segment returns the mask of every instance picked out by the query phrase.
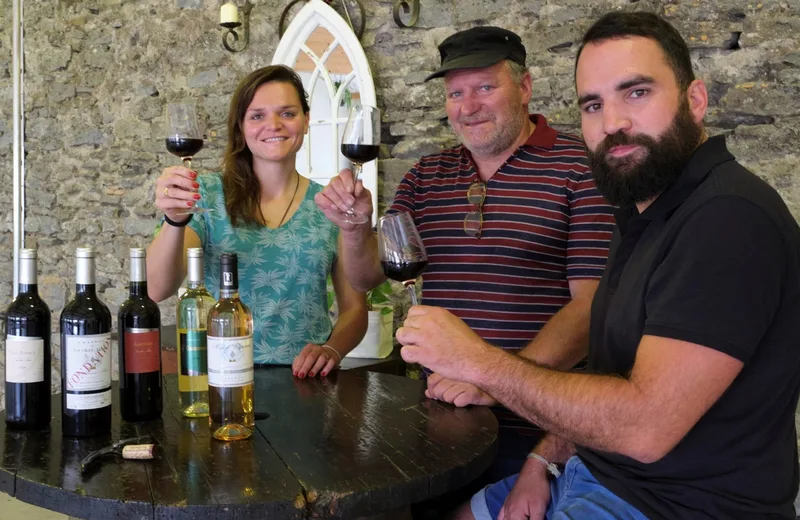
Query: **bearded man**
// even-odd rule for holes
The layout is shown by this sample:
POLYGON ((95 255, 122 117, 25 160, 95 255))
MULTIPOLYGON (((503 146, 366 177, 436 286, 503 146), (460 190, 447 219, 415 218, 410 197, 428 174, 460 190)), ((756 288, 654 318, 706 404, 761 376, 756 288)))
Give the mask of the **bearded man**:
POLYGON ((705 84, 694 76, 686 42, 668 22, 652 13, 614 13, 604 16, 586 32, 577 58, 575 78, 584 138, 599 191, 619 207, 607 265, 592 304, 587 373, 561 372, 489 347, 454 316, 441 308, 414 306, 397 335, 405 360, 422 364, 447 378, 456 378, 479 387, 513 411, 550 432, 529 457, 520 474, 484 488, 456 514, 460 519, 694 519, 795 518, 793 501, 798 489, 798 460, 794 417, 800 391, 800 229, 777 192, 734 160, 721 136, 707 138, 703 125, 708 99, 705 84))

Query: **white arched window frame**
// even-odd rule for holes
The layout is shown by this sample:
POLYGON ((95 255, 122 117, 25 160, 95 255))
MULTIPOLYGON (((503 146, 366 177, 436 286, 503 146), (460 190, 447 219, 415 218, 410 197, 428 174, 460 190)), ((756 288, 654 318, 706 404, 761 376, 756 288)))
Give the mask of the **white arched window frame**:
MULTIPOLYGON (((310 0, 295 16, 282 37, 273 57, 272 63, 294 66, 301 52, 308 56, 315 65, 308 88, 309 95, 313 95, 314 87, 318 79, 322 79, 327 88, 331 102, 330 118, 315 118, 312 110, 311 117, 311 127, 327 126, 331 128, 330 169, 322 172, 302 172, 324 185, 337 174, 341 160, 339 127, 346 123, 347 117, 338 116, 338 109, 348 85, 355 80, 358 84, 361 104, 376 106, 376 95, 370 67, 360 43, 350 26, 337 12, 322 0, 310 0), (335 89, 335 83, 325 65, 327 59, 338 47, 342 47, 354 70, 344 77, 335 89), (335 39, 320 57, 305 44, 310 35, 319 27, 324 27, 335 39)), ((372 222, 377 222, 377 161, 371 161, 363 165, 361 180, 372 195, 373 211, 372 222)), ((311 164, 312 153, 309 136, 306 136, 304 150, 307 159, 306 164, 311 164)))

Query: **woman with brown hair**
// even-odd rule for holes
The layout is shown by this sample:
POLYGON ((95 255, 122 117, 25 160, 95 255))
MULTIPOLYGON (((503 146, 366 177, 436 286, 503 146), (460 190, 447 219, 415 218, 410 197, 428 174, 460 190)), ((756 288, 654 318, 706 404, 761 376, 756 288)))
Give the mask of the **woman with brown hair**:
POLYGON ((227 126, 229 136, 221 173, 200 175, 180 165, 165 168, 155 184, 155 206, 165 213, 165 221, 147 251, 148 290, 152 299, 162 301, 175 293, 186 275, 186 249, 200 246, 204 249, 206 286, 213 292, 218 290, 219 254, 231 251, 239 255, 239 288, 241 300, 252 309, 254 317, 254 360, 256 364, 291 364, 296 377, 326 376, 360 342, 367 328, 366 297, 349 286, 338 258, 338 231, 315 206, 314 197, 324 187, 300 175, 295 168, 296 155, 309 128, 309 108, 302 82, 295 72, 284 66, 269 66, 255 71, 241 81, 232 97, 227 126), (331 275, 339 309, 338 321, 332 327, 327 304, 327 278, 331 275), (186 217, 178 212, 195 204, 211 211, 186 217))

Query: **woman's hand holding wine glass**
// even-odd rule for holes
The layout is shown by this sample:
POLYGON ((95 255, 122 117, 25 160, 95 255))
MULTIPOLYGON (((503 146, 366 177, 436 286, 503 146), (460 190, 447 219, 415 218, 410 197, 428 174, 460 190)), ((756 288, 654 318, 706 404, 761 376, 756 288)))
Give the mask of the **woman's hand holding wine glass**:
POLYGON ((160 210, 170 219, 177 222, 185 220, 187 213, 201 197, 198 191, 199 185, 196 181, 198 173, 182 166, 171 166, 163 170, 161 175, 155 182, 155 206, 160 210))
POLYGON ((207 211, 207 208, 198 208, 195 203, 201 198, 198 193, 197 172, 192 169, 191 163, 193 156, 201 150, 204 144, 203 136, 200 132, 194 105, 190 103, 169 103, 167 107, 167 123, 165 144, 168 152, 183 159, 183 167, 167 167, 156 182, 156 207, 162 210, 169 219, 175 221, 186 221, 182 216, 207 211))

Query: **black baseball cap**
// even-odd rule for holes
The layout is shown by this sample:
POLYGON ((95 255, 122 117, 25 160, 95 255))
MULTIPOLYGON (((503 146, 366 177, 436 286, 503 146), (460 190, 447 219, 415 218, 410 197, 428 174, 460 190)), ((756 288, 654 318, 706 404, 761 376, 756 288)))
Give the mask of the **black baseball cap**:
POLYGON ((520 37, 514 32, 497 27, 487 26, 480 26, 455 33, 444 40, 438 47, 441 58, 441 67, 425 79, 425 81, 444 76, 450 70, 488 67, 506 59, 525 66, 526 51, 520 37))

